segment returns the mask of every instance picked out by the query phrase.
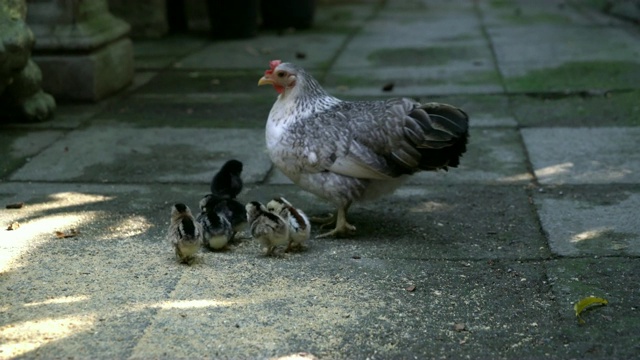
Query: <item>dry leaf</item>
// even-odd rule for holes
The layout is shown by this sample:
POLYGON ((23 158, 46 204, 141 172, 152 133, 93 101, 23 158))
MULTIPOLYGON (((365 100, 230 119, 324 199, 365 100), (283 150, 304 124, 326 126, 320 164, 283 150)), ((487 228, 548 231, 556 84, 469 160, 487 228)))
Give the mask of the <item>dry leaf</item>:
POLYGON ((456 332, 461 332, 466 330, 466 325, 463 323, 454 323, 453 328, 456 332))
POLYGON ((14 230, 18 230, 16 229, 20 228, 20 224, 17 222, 12 222, 9 226, 8 224, 7 230, 11 231, 14 230))
POLYGON ((19 209, 23 207, 24 206, 24 202, 20 202, 16 203, 8 204, 6 206, 6 209, 19 209))
POLYGON ((584 324, 586 322, 579 315, 588 307, 592 305, 608 305, 608 300, 601 298, 593 296, 588 297, 584 298, 574 304, 574 308, 576 316, 580 324, 584 324))
POLYGON ((415 291, 416 287, 415 285, 410 285, 412 286, 408 286, 405 290, 409 292, 411 292, 415 291))
POLYGON ((71 238, 76 236, 79 235, 79 231, 76 230, 76 229, 72 229, 67 233, 59 231, 55 231, 55 234, 57 238, 71 238))

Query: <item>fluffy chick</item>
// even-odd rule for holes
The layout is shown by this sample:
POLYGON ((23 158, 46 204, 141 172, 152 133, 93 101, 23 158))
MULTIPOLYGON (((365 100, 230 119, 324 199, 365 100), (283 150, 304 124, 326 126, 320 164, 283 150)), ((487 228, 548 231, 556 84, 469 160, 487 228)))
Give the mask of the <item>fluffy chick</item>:
POLYGON ((176 256, 180 262, 189 264, 192 262, 202 243, 202 226, 195 220, 189 207, 181 203, 177 203, 172 207, 171 216, 171 222, 167 234, 167 238, 174 248, 176 256))
POLYGON ((243 168, 243 163, 237 160, 228 160, 222 167, 213 177, 210 188, 212 194, 214 194, 223 198, 231 199, 235 199, 237 195, 241 192, 243 185, 241 175, 243 168))
POLYGON ((309 220, 305 213, 301 210, 296 208, 283 197, 277 197, 267 203, 266 208, 270 212, 280 216, 288 223, 289 229, 289 242, 286 252, 294 248, 299 248, 303 246, 310 236, 311 225, 309 220))
POLYGON ((289 227, 286 221, 279 216, 268 211, 264 205, 257 201, 253 201, 246 204, 246 211, 247 221, 250 226, 250 230, 252 237, 260 242, 266 255, 271 255, 276 246, 289 244, 289 227))
POLYGON ((204 242, 207 247, 214 250, 219 250, 225 248, 228 243, 234 236, 234 232, 231 224, 219 206, 205 207, 195 220, 202 225, 204 242))
POLYGON ((242 229, 246 222, 246 211, 245 206, 238 202, 237 200, 233 199, 224 198, 218 195, 212 194, 206 194, 200 201, 199 205, 202 212, 209 212, 207 213, 215 212, 226 219, 230 224, 233 230, 232 239, 238 231, 242 229))

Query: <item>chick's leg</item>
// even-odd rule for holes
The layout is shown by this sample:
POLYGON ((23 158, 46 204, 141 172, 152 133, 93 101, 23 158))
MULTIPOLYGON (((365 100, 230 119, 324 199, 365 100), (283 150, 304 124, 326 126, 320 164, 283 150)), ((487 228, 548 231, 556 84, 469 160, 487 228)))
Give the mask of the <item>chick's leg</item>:
POLYGON ((347 204, 346 206, 338 208, 338 211, 336 217, 336 225, 333 230, 323 234, 316 236, 316 238, 321 238, 331 236, 341 237, 345 237, 351 235, 356 231, 356 227, 348 223, 346 217, 347 212, 350 205, 351 204, 347 204))

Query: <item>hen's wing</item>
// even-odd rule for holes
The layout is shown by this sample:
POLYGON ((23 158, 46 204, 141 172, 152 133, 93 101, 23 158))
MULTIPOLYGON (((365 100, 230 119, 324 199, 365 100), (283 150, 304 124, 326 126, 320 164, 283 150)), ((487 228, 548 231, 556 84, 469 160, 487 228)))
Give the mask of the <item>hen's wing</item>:
POLYGON ((298 165, 303 171, 310 172, 329 171, 353 177, 369 179, 387 179, 422 170, 433 170, 458 165, 458 159, 465 150, 468 133, 468 117, 464 112, 450 105, 431 103, 422 105, 409 99, 391 99, 386 101, 364 102, 342 102, 329 110, 311 115, 308 119, 298 122, 292 127, 293 143, 302 146, 295 146, 298 165))

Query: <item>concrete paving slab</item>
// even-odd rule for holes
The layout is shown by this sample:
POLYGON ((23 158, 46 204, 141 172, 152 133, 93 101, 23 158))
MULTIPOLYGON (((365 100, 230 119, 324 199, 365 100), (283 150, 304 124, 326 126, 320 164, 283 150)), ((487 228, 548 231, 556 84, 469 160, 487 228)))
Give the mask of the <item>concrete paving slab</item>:
POLYGON ((152 128, 157 127, 192 128, 257 128, 264 129, 269 112, 275 100, 275 92, 271 93, 270 89, 261 89, 264 93, 255 96, 239 94, 213 94, 209 93, 197 94, 137 94, 119 102, 93 119, 91 124, 119 123, 134 127, 141 127, 152 128))
POLYGON ((156 70, 163 69, 171 65, 188 54, 201 48, 212 42, 210 39, 204 36, 199 37, 179 35, 173 35, 160 39, 137 39, 134 43, 134 54, 135 66, 137 70, 156 70))
POLYGON ((308 351, 324 358, 551 358, 638 358, 638 228, 634 217, 640 201, 636 172, 635 91, 639 82, 637 27, 591 11, 575 11, 580 3, 558 0, 532 1, 356 0, 337 4, 318 3, 319 24, 306 31, 263 34, 246 42, 218 43, 195 37, 201 48, 167 38, 136 52, 140 67, 134 84, 121 95, 95 105, 61 111, 52 123, 2 127, 30 134, 18 158, 34 157, 7 180, 0 181, 0 205, 24 201, 24 208, 0 210, 0 358, 265 358, 308 351), (332 207, 291 185, 263 185, 280 182, 261 150, 228 144, 256 144, 263 139, 264 120, 276 94, 254 86, 271 58, 296 59, 321 79, 354 70, 374 80, 351 85, 356 91, 323 81, 336 96, 357 98, 407 95, 460 105, 471 114, 473 137, 462 167, 445 174, 419 175, 393 195, 374 202, 353 205, 348 218, 359 230, 352 239, 311 239, 307 250, 267 258, 254 240, 240 240, 225 252, 202 252, 194 266, 179 265, 164 238, 171 204, 181 201, 195 208, 217 166, 236 153, 249 157, 246 175, 261 174, 247 181, 241 200, 266 200, 279 193, 313 215, 327 213, 332 207), (585 325, 578 325, 572 303, 589 294, 609 298, 609 305, 584 312, 585 325), (405 80, 407 84, 382 93, 379 80, 405 80), (508 86, 496 80, 491 46, 500 54, 497 65, 508 86), (49 140, 41 134, 70 132, 44 148, 49 140), (76 237, 58 239, 54 232, 75 229, 76 237), (543 185, 537 191, 531 184, 531 168, 543 185), (211 74, 234 75, 214 84, 211 74), (16 230, 5 230, 12 221, 23 225, 16 230), (230 126, 252 129, 225 132, 230 126))
POLYGON ((0 244, 2 250, 0 279, 3 294, 0 301, 0 347, 3 357, 69 357, 126 358, 181 275, 165 265, 175 265, 159 254, 170 254, 168 245, 163 239, 169 216, 170 204, 177 199, 189 199, 185 191, 152 191, 149 187, 69 184, 54 185, 50 184, 5 183, 0 185, 2 203, 25 202, 25 207, 16 210, 0 209, 0 221, 3 226, 0 244), (79 232, 76 237, 57 238, 54 232, 59 231, 69 234, 73 228, 79 232), (5 231, 5 224, 15 221, 21 224, 19 230, 5 231))
POLYGON ((640 64, 637 59, 640 52, 639 37, 620 28, 605 28, 565 25, 536 24, 525 26, 508 26, 488 27, 488 32, 495 51, 499 69, 505 79, 505 86, 509 92, 576 91, 587 89, 635 89, 640 81, 640 64))
POLYGON ((640 314, 638 307, 640 292, 638 258, 612 257, 610 258, 560 259, 547 264, 549 281, 552 286, 556 304, 559 308, 556 338, 563 343, 562 347, 555 349, 552 354, 563 355, 567 358, 637 358, 640 354, 640 347, 637 342, 637 333, 640 329, 640 314), (573 307, 576 302, 588 296, 605 297, 609 302, 606 306, 587 309, 582 316, 586 324, 580 325, 577 321, 573 307))
POLYGON ((511 108, 519 123, 525 127, 589 127, 640 126, 640 105, 638 101, 640 97, 640 91, 625 91, 623 92, 611 92, 553 97, 537 96, 513 96, 510 100, 511 108))
MULTIPOLYGON (((569 2, 552 0, 548 1, 538 1, 534 2, 526 0, 517 0, 513 1, 502 1, 480 2, 477 3, 478 8, 482 11, 484 22, 491 26, 496 26, 505 25, 509 26, 518 25, 524 27, 534 24, 568 24, 586 26, 600 26, 604 27, 617 26, 624 26, 624 22, 619 19, 614 18, 596 10, 596 2, 570 1, 569 2)), ((603 2, 601 6, 607 5, 603 2)))
POLYGON ((577 26, 573 26, 565 24, 554 25, 544 24, 535 24, 526 26, 488 27, 488 32, 495 49, 497 60, 500 66, 507 65, 522 64, 552 67, 571 61, 624 61, 635 62, 640 51, 637 37, 620 28, 604 28, 577 26))
MULTIPOLYGON (((374 353, 381 357, 424 356, 429 353, 496 354, 510 344, 542 341, 546 335, 535 325, 553 321, 543 313, 523 311, 521 304, 526 298, 542 310, 551 305, 546 293, 537 290, 544 280, 542 264, 492 260, 437 261, 427 262, 392 256, 411 251, 411 245, 400 238, 397 243, 384 245, 384 238, 360 238, 356 240, 314 240, 308 250, 274 258, 263 257, 257 243, 246 239, 227 252, 203 252, 198 262, 190 267, 177 264, 163 234, 168 224, 169 206, 174 202, 196 203, 203 189, 195 186, 155 185, 120 185, 0 183, 0 197, 3 202, 25 201, 25 207, 18 210, 0 210, 0 222, 18 221, 24 225, 3 239, 3 254, 12 254, 2 259, 2 288, 10 292, 0 300, 0 330, 4 353, 29 357, 60 356, 150 357, 164 358, 213 356, 219 358, 267 357, 306 350, 324 357, 365 357, 374 353), (58 240, 52 232, 73 229, 78 229, 79 236, 58 240), (454 323, 465 323, 464 330, 453 330, 454 323)), ((514 221, 513 228, 522 229, 527 220, 514 218, 521 211, 510 209, 505 221, 514 221)), ((244 197, 275 193, 276 188, 252 188, 244 197)), ((392 209, 407 203, 416 204, 414 195, 390 201, 392 209)), ((406 217, 406 211, 384 211, 384 218, 406 217)), ((467 242, 468 254, 474 259, 481 257, 473 244, 467 242)), ((405 222, 394 234, 403 236, 411 226, 405 222)), ((491 227, 501 239, 502 232, 494 218, 491 227)), ((299 199, 290 189, 284 191, 294 202, 299 199)), ((442 246, 458 241, 445 235, 442 246)), ((435 251, 430 256, 441 259, 449 256, 435 251)), ((444 191, 436 203, 451 197, 444 191)), ((482 249, 487 241, 479 237, 478 244, 482 249)), ((508 247, 515 247, 509 239, 502 239, 508 247)), ((471 219, 462 208, 461 218, 471 219)), ((448 222, 442 229, 457 228, 448 222)), ((531 248, 531 237, 524 247, 531 248)))
POLYGON ((329 92, 337 96, 413 96, 420 97, 438 95, 474 94, 489 93, 502 93, 503 89, 499 76, 492 65, 475 65, 471 63, 464 64, 426 67, 407 66, 380 68, 346 69, 332 71, 327 77, 323 85, 329 92), (393 84, 393 90, 388 92, 382 89, 388 84, 393 84))
POLYGON ((532 64, 500 65, 500 69, 505 78, 504 82, 507 91, 511 93, 557 93, 566 94, 587 92, 602 93, 618 90, 636 90, 640 81, 640 63, 628 61, 572 61, 560 65, 532 64))
MULTIPOLYGON (((177 70, 164 72, 156 77, 136 92, 136 95, 197 94, 213 94, 220 95, 237 93, 249 96, 264 93, 264 88, 259 88, 257 84, 259 79, 263 75, 263 71, 256 70, 250 71, 231 70, 223 71, 199 70, 177 70)), ((268 69, 268 62, 262 65, 268 69)))
POLYGON ((209 356, 222 359, 237 358, 271 358, 307 351, 321 358, 407 358, 480 356, 490 358, 506 352, 511 356, 538 354, 536 343, 550 341, 541 330, 553 323, 547 310, 553 304, 546 294, 533 290, 543 286, 544 275, 540 264, 495 264, 491 266, 483 262, 397 262, 373 259, 291 257, 286 259, 244 258, 226 254, 206 256, 201 264, 187 272, 172 294, 169 305, 161 310, 133 352, 132 358, 169 358, 209 356), (526 302, 538 311, 523 311, 522 302, 526 302), (464 330, 454 331, 454 324, 463 324, 464 330), (414 285, 414 291, 405 290, 414 285), (495 286, 497 280, 504 285, 495 286))
POLYGON ((271 166, 268 156, 264 151, 264 130, 240 129, 195 129, 147 128, 139 129, 124 125, 107 124, 94 126, 73 132, 60 140, 12 175, 12 180, 53 181, 136 182, 184 182, 207 183, 224 162, 231 158, 237 158, 245 163, 246 169, 243 174, 247 182, 258 182, 264 179, 271 166), (252 148, 247 148, 245 144, 252 144, 252 148))
POLYGON ((292 62, 301 56, 298 54, 304 54, 304 59, 298 59, 299 65, 311 69, 326 68, 330 63, 334 55, 334 51, 339 48, 346 39, 346 34, 313 34, 295 33, 280 36, 276 35, 263 35, 258 38, 243 40, 237 40, 213 43, 198 51, 197 51, 173 64, 175 68, 194 69, 254 69, 263 71, 268 69, 269 61, 276 59, 292 62))
POLYGON ((640 163, 640 156, 637 151, 637 140, 640 136, 640 129, 633 127, 622 127, 614 128, 605 127, 601 128, 536 128, 522 129, 523 138, 532 163, 535 175, 539 182, 543 184, 593 184, 636 183, 640 182, 640 170, 636 168, 640 163))
POLYGON ((353 46, 366 45, 366 38, 375 37, 385 48, 395 38, 400 46, 415 45, 429 45, 439 41, 455 41, 475 39, 481 39, 480 28, 481 23, 471 4, 462 2, 432 3, 425 6, 418 4, 414 8, 404 7, 408 3, 396 4, 390 3, 372 19, 364 25, 353 41, 353 46))
POLYGON ((533 197, 537 207, 543 229, 548 236, 550 248, 555 254, 563 256, 575 256, 596 255, 600 256, 615 255, 640 255, 640 222, 635 211, 640 207, 640 191, 637 186, 631 188, 607 185, 606 187, 566 187, 554 188, 535 193, 533 197))
MULTIPOLYGON (((457 186, 451 185, 412 186, 408 185, 401 188, 394 194, 373 202, 357 203, 349 211, 349 221, 357 227, 356 236, 350 239, 320 239, 311 241, 310 249, 314 252, 317 247, 330 249, 332 254, 342 254, 347 257, 359 255, 363 258, 452 259, 490 259, 503 257, 512 259, 543 258, 549 255, 545 240, 542 236, 528 200, 527 190, 520 187, 499 187, 472 185, 457 186)), ((333 206, 294 186, 281 186, 269 185, 249 189, 243 199, 248 201, 255 200, 266 202, 275 196, 283 196, 310 215, 323 215, 336 210, 333 206)), ((312 234, 320 234, 327 231, 314 226, 312 234)))
POLYGON ((0 132, 0 153, 3 154, 0 158, 0 179, 8 178, 9 174, 32 159, 31 158, 39 153, 64 135, 64 131, 54 130, 31 131, 24 129, 14 129, 10 130, 6 129, 0 132))
POLYGON ((309 29, 305 30, 305 33, 311 32, 314 33, 330 33, 334 32, 345 33, 356 31, 373 15, 379 6, 379 1, 358 1, 357 3, 343 2, 335 2, 323 4, 323 6, 317 7, 313 26, 309 29))

